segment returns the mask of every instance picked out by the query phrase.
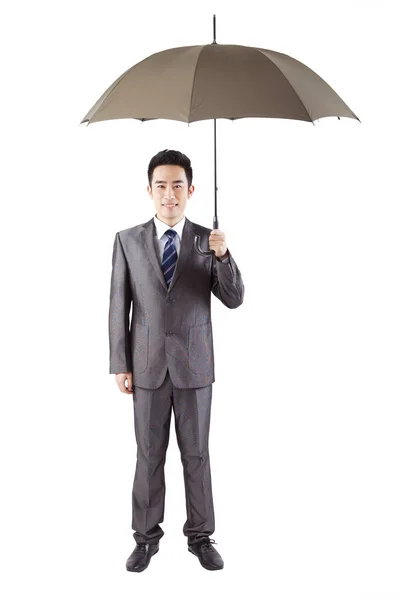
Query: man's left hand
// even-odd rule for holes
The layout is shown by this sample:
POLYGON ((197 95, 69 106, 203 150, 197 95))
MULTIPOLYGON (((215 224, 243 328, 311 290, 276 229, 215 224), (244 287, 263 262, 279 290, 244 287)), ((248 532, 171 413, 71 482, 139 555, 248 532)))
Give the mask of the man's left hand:
POLYGON ((216 257, 223 259, 228 256, 225 233, 218 229, 215 229, 211 231, 209 238, 209 249, 215 251, 216 257))

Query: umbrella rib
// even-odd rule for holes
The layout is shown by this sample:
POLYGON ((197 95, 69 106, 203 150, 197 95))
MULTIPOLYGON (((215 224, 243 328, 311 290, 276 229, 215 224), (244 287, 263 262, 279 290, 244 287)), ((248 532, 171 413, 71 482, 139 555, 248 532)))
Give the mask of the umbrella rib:
MULTIPOLYGON (((100 110, 104 103, 115 89, 118 85, 124 78, 136 65, 134 65, 128 69, 113 82, 107 89, 103 94, 103 98, 100 97, 90 110, 88 114, 92 111, 95 106, 96 109, 92 116, 100 110), (100 104, 97 106, 95 105, 101 100, 100 104), (107 95, 105 95, 106 93, 107 91, 107 95)), ((91 116, 87 120, 87 126, 91 124, 91 116)), ((81 120, 81 124, 85 122, 85 120, 81 120)))
POLYGON ((110 96, 125 77, 146 59, 142 59, 144 60, 140 61, 127 69, 110 87, 108 91, 107 96, 104 97, 101 103, 97 109, 96 112, 102 107, 104 103, 110 96))
MULTIPOLYGON (((262 52, 261 53, 262 55, 273 63, 274 65, 279 71, 285 79, 289 84, 292 89, 310 118, 311 123, 315 126, 315 124, 312 119, 310 114, 305 105, 301 99, 299 95, 293 86, 290 81, 284 74, 277 64, 270 58, 267 56, 262 52)), ((260 53, 260 49, 257 48, 257 49, 260 53)))
POLYGON ((190 122, 191 110, 193 94, 194 87, 194 83, 198 66, 199 59, 200 55, 203 50, 205 46, 203 45, 201 50, 200 50, 194 71, 193 79, 192 83, 192 87, 190 99, 189 112, 189 116, 188 123, 190 122))

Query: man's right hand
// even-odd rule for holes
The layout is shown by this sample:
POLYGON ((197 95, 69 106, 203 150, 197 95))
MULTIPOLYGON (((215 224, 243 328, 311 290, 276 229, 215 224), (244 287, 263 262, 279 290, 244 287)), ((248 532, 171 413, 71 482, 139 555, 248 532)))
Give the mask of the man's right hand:
POLYGON ((122 393, 131 394, 133 393, 133 375, 132 371, 127 373, 120 373, 116 374, 115 378, 118 386, 120 390, 122 393), (126 387, 125 383, 127 379, 128 384, 126 387))

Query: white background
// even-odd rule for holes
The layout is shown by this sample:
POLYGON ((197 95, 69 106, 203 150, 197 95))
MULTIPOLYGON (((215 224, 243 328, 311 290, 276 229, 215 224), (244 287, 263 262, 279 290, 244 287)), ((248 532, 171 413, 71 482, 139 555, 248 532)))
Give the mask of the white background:
POLYGON ((399 360, 400 356, 398 41, 395 1, 244 2, 236 7, 227 2, 106 2, 54 3, 39 1, 10 4, 1 18, 2 94, 1 256, 2 260, 1 481, 0 537, 3 598, 96 599, 237 597, 320 600, 399 600, 400 524, 399 360), (330 84, 361 120, 326 118, 313 124, 286 120, 250 119, 218 122, 219 223, 246 284, 244 305, 230 311, 212 296, 216 376, 214 384, 210 447, 218 549, 225 561, 224 571, 208 573, 188 551, 182 528, 186 518, 182 467, 172 426, 166 468, 167 492, 163 540, 148 569, 140 575, 126 572, 124 563, 134 547, 131 524, 131 492, 136 457, 131 396, 121 394, 108 370, 108 307, 114 233, 152 218, 154 208, 146 192, 148 162, 160 149, 173 148, 185 152, 192 160, 196 190, 186 209, 187 218, 211 228, 213 213, 213 123, 118 120, 85 126, 78 124, 106 88, 129 67, 149 55, 170 47, 212 43, 212 14, 217 14, 217 42, 263 47, 289 54, 308 65, 330 84))

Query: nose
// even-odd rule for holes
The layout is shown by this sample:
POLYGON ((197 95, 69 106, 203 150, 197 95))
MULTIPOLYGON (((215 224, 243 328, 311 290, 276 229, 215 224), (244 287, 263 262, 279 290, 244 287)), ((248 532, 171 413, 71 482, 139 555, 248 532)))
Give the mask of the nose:
POLYGON ((174 200, 175 198, 174 190, 172 188, 168 187, 167 186, 165 193, 165 199, 168 200, 174 200))

